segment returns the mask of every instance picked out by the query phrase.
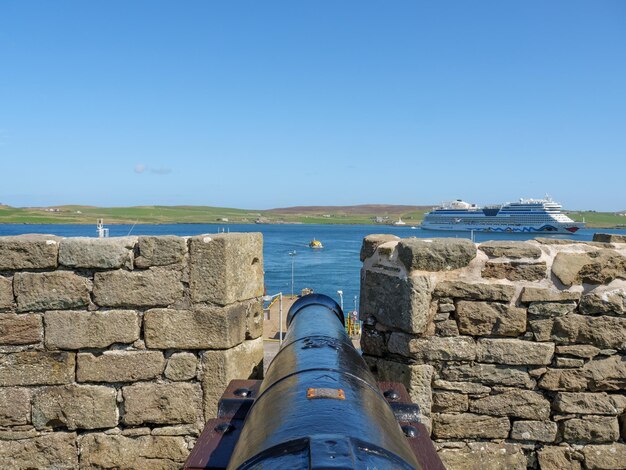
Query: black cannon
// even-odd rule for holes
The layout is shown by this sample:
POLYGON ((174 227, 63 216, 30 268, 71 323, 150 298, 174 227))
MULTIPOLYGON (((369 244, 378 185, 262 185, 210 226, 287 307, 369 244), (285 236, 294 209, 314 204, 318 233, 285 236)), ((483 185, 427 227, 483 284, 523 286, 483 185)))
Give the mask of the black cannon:
POLYGON ((394 383, 376 382, 364 361, 345 332, 343 312, 337 303, 327 296, 312 293, 301 298, 292 305, 287 318, 288 331, 284 343, 272 362, 263 381, 239 380, 230 383, 218 405, 218 418, 209 421, 185 464, 186 469, 427 469, 444 469, 424 426, 417 421, 418 407, 411 403, 404 386, 394 383))

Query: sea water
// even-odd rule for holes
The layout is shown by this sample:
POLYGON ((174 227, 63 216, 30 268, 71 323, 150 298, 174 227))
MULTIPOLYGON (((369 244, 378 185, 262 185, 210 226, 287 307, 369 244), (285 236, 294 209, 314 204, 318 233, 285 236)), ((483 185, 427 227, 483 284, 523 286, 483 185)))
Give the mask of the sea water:
MULTIPOLYGON (((109 225, 110 236, 143 235, 167 235, 190 236, 202 234, 213 234, 223 230, 234 232, 262 232, 264 240, 264 260, 266 294, 274 294, 281 292, 286 295, 292 293, 292 266, 293 268, 293 293, 298 293, 304 288, 310 288, 317 292, 329 295, 339 300, 337 291, 342 290, 345 311, 351 310, 355 304, 355 297, 359 295, 360 265, 359 254, 362 240, 366 235, 376 233, 388 233, 403 237, 416 237, 423 238, 446 237, 469 238, 469 232, 426 231, 405 226, 400 227, 380 225, 374 225, 244 224, 219 225, 211 224, 184 224, 138 225, 109 225), (309 242, 314 238, 322 242, 325 248, 316 250, 308 247, 309 242)), ((95 225, 43 224, 0 224, 0 235, 16 235, 30 233, 44 233, 67 237, 79 236, 96 237, 95 225)), ((572 235, 548 235, 504 233, 475 233, 474 237, 477 242, 489 240, 526 240, 541 236, 553 238, 570 238, 576 240, 591 240, 595 232, 626 234, 626 229, 583 229, 572 235)))

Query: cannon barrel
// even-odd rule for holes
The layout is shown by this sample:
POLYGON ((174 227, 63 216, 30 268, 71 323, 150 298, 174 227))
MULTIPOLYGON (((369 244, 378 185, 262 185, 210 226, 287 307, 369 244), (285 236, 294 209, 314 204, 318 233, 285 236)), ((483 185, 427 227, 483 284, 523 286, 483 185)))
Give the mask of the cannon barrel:
POLYGON ((345 331, 343 312, 337 303, 327 296, 312 293, 301 298, 292 305, 287 317, 287 334, 281 348, 271 363, 265 378, 254 391, 239 388, 230 394, 247 396, 242 400, 227 398, 228 390, 220 403, 220 415, 245 420, 242 427, 234 420, 206 424, 207 441, 216 442, 201 444, 202 435, 185 468, 221 468, 210 465, 211 457, 202 456, 200 446, 213 452, 217 444, 215 431, 223 432, 237 429, 238 435, 230 439, 231 451, 227 463, 228 470, 275 469, 444 469, 423 426, 416 423, 417 405, 409 404, 405 388, 400 386, 407 401, 398 404, 396 414, 388 402, 399 399, 398 393, 384 393, 345 331), (415 424, 401 428, 399 421, 410 421, 415 424), (203 466, 195 467, 189 463, 193 458, 203 466))
POLYGON ((365 362, 353 346, 344 329, 343 313, 337 303, 327 296, 312 294, 299 299, 290 309, 287 318, 287 333, 284 343, 272 362, 249 414, 228 468, 237 469, 254 468, 261 463, 268 468, 356 468, 359 462, 375 468, 416 468, 418 464, 390 408, 382 396, 365 362))

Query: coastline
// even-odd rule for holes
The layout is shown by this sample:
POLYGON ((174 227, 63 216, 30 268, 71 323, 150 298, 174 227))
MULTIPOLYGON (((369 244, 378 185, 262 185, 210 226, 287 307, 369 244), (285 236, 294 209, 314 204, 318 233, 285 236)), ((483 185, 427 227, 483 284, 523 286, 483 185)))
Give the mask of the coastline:
MULTIPOLYGON (((106 226, 129 225, 210 225, 220 227, 228 227, 232 225, 366 225, 374 227, 394 227, 393 223, 399 219, 403 220, 407 227, 419 226, 429 209, 425 206, 375 205, 347 206, 302 206, 290 208, 259 210, 224 208, 208 206, 145 206, 123 207, 95 207, 74 205, 43 207, 14 207, 0 204, 0 224, 27 225, 95 225, 98 219, 103 219, 106 226)), ((624 229, 626 218, 614 212, 580 211, 563 211, 577 222, 586 222, 586 227, 594 229, 624 229)))
MULTIPOLYGON (((398 227, 393 224, 385 224, 362 221, 348 222, 326 222, 314 221, 308 222, 290 221, 255 223, 257 222, 242 222, 238 221, 230 222, 217 222, 213 221, 201 222, 187 222, 165 221, 160 222, 146 221, 123 221, 112 220, 105 221, 107 226, 142 225, 158 226, 173 225, 209 225, 226 228, 230 226, 245 225, 257 225, 261 226, 270 225, 326 225, 331 226, 335 225, 358 226, 364 225, 375 227, 398 227)), ((22 225, 26 226, 33 225, 65 225, 96 226, 95 222, 80 221, 80 222, 58 220, 54 221, 10 222, 4 222, 0 216, 0 225, 22 225)), ((587 229, 625 230, 626 226, 622 225, 613 225, 593 224, 587 223, 585 227, 587 229)), ((407 222, 406 227, 414 227, 421 230, 420 223, 408 224, 407 222)), ((455 232, 462 233, 467 231, 460 230, 455 232)))

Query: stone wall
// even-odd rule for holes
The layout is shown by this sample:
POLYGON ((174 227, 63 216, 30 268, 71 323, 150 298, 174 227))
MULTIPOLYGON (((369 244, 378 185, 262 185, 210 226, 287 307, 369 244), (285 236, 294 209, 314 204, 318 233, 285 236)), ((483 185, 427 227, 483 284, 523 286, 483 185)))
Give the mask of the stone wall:
POLYGON ((604 242, 578 242, 543 238, 528 242, 488 242, 478 245, 464 239, 401 239, 388 235, 372 235, 365 238, 362 249, 361 316, 365 323, 362 344, 364 356, 380 379, 404 382, 414 400, 422 406, 423 421, 428 425, 443 460, 449 469, 612 469, 626 469, 626 242, 613 236, 596 237, 604 242))
POLYGON ((263 290, 262 235, 233 233, 185 238, 167 236, 96 239, 41 236, 0 237, 0 468, 109 469, 176 469, 181 467, 207 419, 215 416, 217 400, 231 379, 257 377, 262 371, 262 310, 259 298, 263 290))

